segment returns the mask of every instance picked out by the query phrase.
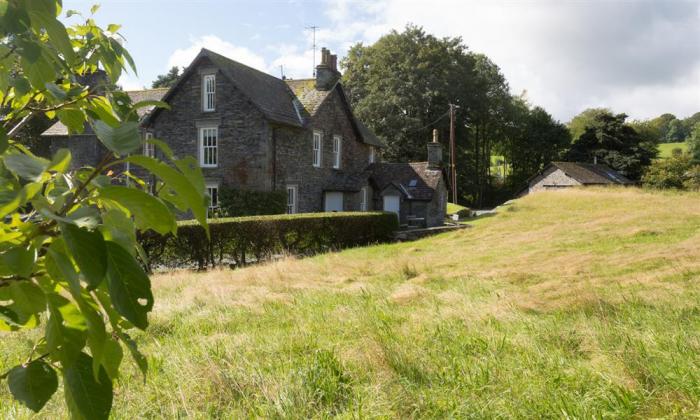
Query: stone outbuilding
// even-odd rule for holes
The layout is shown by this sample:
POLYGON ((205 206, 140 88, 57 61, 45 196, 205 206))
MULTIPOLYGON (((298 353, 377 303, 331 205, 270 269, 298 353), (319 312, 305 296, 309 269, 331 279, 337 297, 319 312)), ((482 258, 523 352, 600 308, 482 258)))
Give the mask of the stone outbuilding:
POLYGON ((598 186, 621 185, 631 185, 631 181, 618 172, 603 164, 580 163, 574 162, 553 162, 548 165, 539 173, 528 180, 528 186, 520 195, 539 191, 566 188, 577 186, 598 186))

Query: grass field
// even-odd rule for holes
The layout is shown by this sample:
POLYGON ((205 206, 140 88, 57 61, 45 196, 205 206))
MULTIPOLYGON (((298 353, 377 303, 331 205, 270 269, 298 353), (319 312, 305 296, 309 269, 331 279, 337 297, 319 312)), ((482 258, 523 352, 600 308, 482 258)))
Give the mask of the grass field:
MULTIPOLYGON (((150 372, 145 384, 129 361, 121 381, 116 388, 114 418, 344 417, 433 418, 690 417, 700 412, 700 194, 648 193, 633 189, 587 189, 537 193, 500 209, 499 214, 477 220, 471 228, 414 242, 361 248, 299 260, 290 259, 236 271, 223 270, 199 274, 183 271, 155 276, 156 308, 148 331, 137 336, 149 358, 150 372)), ((0 371, 22 360, 30 349, 29 336, 0 335, 0 371)), ((29 418, 28 411, 11 401, 4 385, 0 386, 0 418, 29 418)), ((55 396, 42 415, 47 418, 64 418, 63 403, 55 396)))
POLYGON ((462 210, 466 210, 469 208, 453 203, 447 203, 446 215, 450 215, 455 214, 462 210))
POLYGON ((673 149, 680 149, 685 153, 688 149, 688 143, 684 142, 679 142, 677 143, 663 143, 658 145, 659 153, 659 158, 668 158, 672 157, 673 149))

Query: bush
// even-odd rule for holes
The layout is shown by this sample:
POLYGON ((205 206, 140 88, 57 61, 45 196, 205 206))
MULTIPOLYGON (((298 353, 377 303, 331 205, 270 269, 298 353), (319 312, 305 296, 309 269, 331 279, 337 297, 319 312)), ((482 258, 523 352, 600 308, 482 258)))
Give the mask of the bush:
POLYGON ((266 260, 275 255, 286 253, 294 255, 311 255, 317 253, 390 240, 393 232, 398 228, 398 221, 394 213, 372 212, 348 212, 344 213, 313 213, 289 215, 273 215, 215 219, 209 220, 210 240, 207 239, 204 229, 193 221, 178 222, 178 236, 162 236, 150 231, 140 236, 139 241, 149 260, 149 268, 160 266, 172 267, 195 266, 200 270, 227 262, 244 265, 252 258, 258 261, 266 260))
POLYGON ((643 185, 647 187, 661 189, 687 189, 696 190, 700 185, 699 175, 700 173, 700 165, 694 165, 691 156, 684 154, 679 156, 674 156, 668 159, 661 159, 656 161, 651 165, 648 168, 642 179, 643 185))
POLYGON ((225 217, 234 217, 245 216, 282 214, 286 213, 286 204, 287 196, 285 191, 251 191, 231 189, 220 189, 219 196, 220 216, 225 217))

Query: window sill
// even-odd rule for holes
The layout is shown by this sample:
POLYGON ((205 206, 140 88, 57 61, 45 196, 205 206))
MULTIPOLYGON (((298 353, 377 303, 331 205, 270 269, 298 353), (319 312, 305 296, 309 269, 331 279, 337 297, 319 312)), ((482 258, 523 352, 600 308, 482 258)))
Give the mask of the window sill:
POLYGON ((207 169, 214 169, 218 168, 218 165, 206 165, 200 164, 200 168, 207 169))

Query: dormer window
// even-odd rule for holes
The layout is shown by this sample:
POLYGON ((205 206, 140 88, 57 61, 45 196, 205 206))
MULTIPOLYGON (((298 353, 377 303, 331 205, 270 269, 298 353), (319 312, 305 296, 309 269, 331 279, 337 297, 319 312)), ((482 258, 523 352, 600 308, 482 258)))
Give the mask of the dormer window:
POLYGON ((333 138, 333 169, 340 169, 341 165, 342 141, 342 137, 336 134, 333 138))
POLYGON ((215 110, 215 98, 216 80, 214 74, 203 75, 202 82, 202 97, 203 111, 207 112, 211 112, 215 110))

